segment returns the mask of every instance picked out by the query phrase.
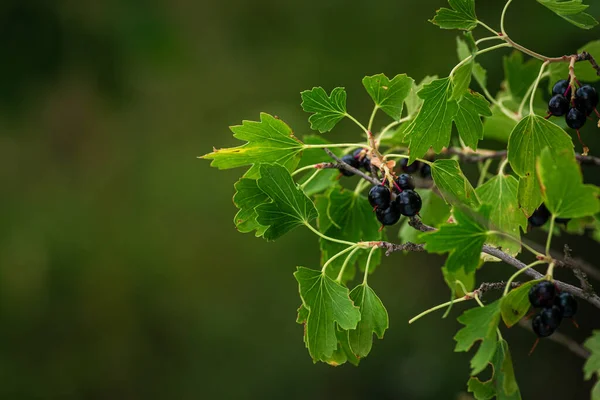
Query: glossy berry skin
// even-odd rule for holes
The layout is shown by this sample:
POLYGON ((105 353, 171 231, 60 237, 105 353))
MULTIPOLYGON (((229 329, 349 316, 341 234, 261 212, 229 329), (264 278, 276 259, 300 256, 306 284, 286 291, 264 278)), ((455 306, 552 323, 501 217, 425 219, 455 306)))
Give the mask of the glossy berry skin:
POLYGON ((410 174, 414 173, 418 171, 420 167, 420 162, 416 161, 415 160, 412 164, 408 165, 408 159, 404 158, 403 157, 400 161, 400 166, 403 172, 410 174))
POLYGON ((566 115, 565 119, 568 126, 573 129, 578 129, 582 128, 585 124, 587 117, 585 113, 576 108, 571 108, 566 115))
POLYGON ((554 303, 560 310, 563 318, 572 318, 576 314, 578 307, 577 301, 571 294, 566 292, 562 292, 555 297, 555 301, 554 303))
POLYGON ((566 114, 569 110, 569 102, 566 97, 565 98, 562 94, 558 94, 553 96, 550 100, 548 104, 548 111, 554 116, 562 116, 566 114))
POLYGON ((371 170, 371 165, 370 158, 365 156, 360 163, 361 166, 365 171, 370 172, 371 170))
POLYGON ((550 217, 550 213, 549 211, 543 203, 539 208, 535 210, 531 216, 528 219, 529 224, 534 227, 540 227, 544 225, 548 220, 550 217))
POLYGON ((580 87, 576 92, 575 104, 576 108, 588 115, 592 113, 598 104, 599 97, 597 92, 595 88, 589 85, 585 85, 580 87))
POLYGON ((562 317, 560 308, 556 306, 545 308, 532 320, 532 327, 534 331, 538 337, 547 337, 554 333, 560 324, 562 317))
POLYGON ((391 193, 388 187, 382 185, 378 185, 372 187, 369 192, 368 197, 369 202, 372 206, 382 210, 386 209, 390 206, 391 198, 391 193))
POLYGON ((415 187, 414 181, 411 175, 407 174, 400 174, 396 180, 396 184, 403 190, 413 190, 415 187))
POLYGON ((376 216, 379 222, 384 226, 388 226, 396 224, 399 220, 401 216, 399 208, 396 199, 390 203, 389 207, 385 209, 376 209, 376 216))
MULTIPOLYGON (((350 165, 355 168, 359 168, 360 167, 360 163, 358 159, 357 159, 352 155, 349 154, 342 157, 342 161, 350 165)), ((342 168, 340 168, 340 172, 345 176, 352 176, 355 174, 342 168)))
POLYGON ((568 87, 569 87, 569 81, 567 80, 560 80, 553 86, 552 93, 553 96, 558 94, 562 95, 566 97, 570 97, 571 92, 570 88, 568 93, 566 92, 568 87))
POLYGON ((417 215, 421 209, 422 205, 422 201, 418 193, 412 190, 405 190, 397 195, 396 201, 399 207, 400 213, 405 216, 410 217, 417 215))
POLYGON ((556 293, 556 289, 553 283, 549 281, 542 281, 531 288, 529 292, 529 300, 531 305, 536 308, 547 307, 551 307, 554 303, 556 293))
POLYGON ((420 170, 420 173, 423 178, 427 179, 431 179, 432 177, 431 166, 428 164, 423 164, 420 170))

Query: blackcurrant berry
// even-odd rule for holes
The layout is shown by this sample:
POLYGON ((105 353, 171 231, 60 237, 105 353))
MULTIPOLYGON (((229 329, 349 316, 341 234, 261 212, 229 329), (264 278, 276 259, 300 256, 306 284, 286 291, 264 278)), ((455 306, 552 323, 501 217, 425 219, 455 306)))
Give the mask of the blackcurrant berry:
POLYGON ((585 113, 576 108, 571 108, 566 115, 566 122, 569 127, 573 129, 579 129, 583 127, 586 121, 586 117, 587 117, 585 113))
POLYGON ((548 111, 554 116, 563 116, 568 112, 569 108, 569 100, 561 94, 558 94, 553 96, 550 100, 548 104, 548 111))
POLYGON ((542 281, 531 288, 529 292, 529 300, 531 305, 536 308, 545 307, 550 307, 553 305, 556 292, 556 289, 553 283, 549 281, 542 281))
MULTIPOLYGON (((342 157, 342 161, 345 163, 350 165, 355 168, 359 168, 360 164, 358 160, 352 155, 349 154, 342 157)), ((352 176, 355 174, 343 168, 339 168, 340 172, 345 176, 352 176)))
POLYGON ((562 317, 560 308, 556 306, 545 308, 532 320, 532 327, 537 336, 542 337, 546 337, 551 335, 557 329, 560 324, 562 317))
POLYGON ((396 184, 403 190, 411 190, 415 188, 414 180, 413 179, 411 175, 407 174, 400 174, 396 180, 396 184))
POLYGON ((387 226, 396 224, 399 221, 401 214, 396 200, 390 203, 388 208, 384 209, 376 209, 376 216, 378 220, 382 225, 387 226))
POLYGON ((426 179, 430 179, 432 178, 432 174, 431 167, 429 164, 423 164, 420 170, 420 173, 422 177, 426 179))
POLYGON ((571 91, 569 87, 569 81, 567 80, 560 80, 553 86, 552 93, 553 96, 558 94, 562 95, 566 97, 570 97, 571 91), (569 91, 567 92, 568 87, 569 91))
POLYGON ((535 210, 531 216, 528 219, 529 224, 534 227, 540 227, 544 225, 548 220, 550 217, 550 213, 549 211, 543 203, 539 208, 535 210))
POLYGON ((577 301, 571 294, 566 292, 562 292, 556 296, 554 304, 560 309, 563 318, 572 318, 576 314, 578 307, 577 301))
POLYGON ((362 160, 361 162, 361 166, 365 171, 370 172, 371 170, 371 165, 370 158, 365 156, 362 160))
POLYGON ((591 114, 594 110, 598 104, 599 97, 597 92, 595 88, 589 85, 585 85, 581 87, 576 91, 575 105, 580 111, 584 112, 586 116, 591 114))
POLYGON ((412 190, 405 190, 397 196, 396 201, 399 207, 400 213, 405 216, 409 217, 416 216, 421 209, 422 205, 422 201, 418 193, 412 190))
POLYGON ((382 185, 378 185, 372 187, 369 192, 368 197, 369 202, 371 206, 376 207, 380 210, 385 210, 390 206, 391 198, 391 193, 388 187, 382 185))
POLYGON ((404 158, 403 157, 400 161, 400 166, 403 172, 411 174, 412 173, 414 173, 418 171, 420 166, 420 162, 416 161, 415 160, 412 164, 408 165, 408 159, 404 158))

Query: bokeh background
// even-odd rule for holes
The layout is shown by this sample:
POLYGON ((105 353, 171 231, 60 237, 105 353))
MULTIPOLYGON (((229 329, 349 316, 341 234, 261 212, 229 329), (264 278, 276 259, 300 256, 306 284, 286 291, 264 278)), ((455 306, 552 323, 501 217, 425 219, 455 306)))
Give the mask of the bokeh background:
MULTIPOLYGON (((302 327, 294 322, 299 299, 292 274, 297 264, 316 268, 319 258, 316 238, 302 228, 273 243, 237 233, 233 224, 233 184, 243 171, 216 171, 197 157, 217 147, 238 145, 227 128, 264 111, 283 117, 299 135, 310 132, 298 92, 316 86, 346 86, 349 110, 360 119, 368 118, 372 104, 360 84, 364 75, 383 72, 390 76, 405 72, 417 79, 429 74, 447 74, 455 63, 455 32, 442 31, 427 22, 444 0, 302 0, 142 1, 4 0, 0 3, 0 368, 0 399, 449 399, 464 398, 470 355, 453 352, 453 335, 459 327, 455 319, 432 315, 409 327, 407 319, 449 297, 439 270, 443 258, 419 254, 388 257, 370 281, 390 311, 390 329, 359 367, 313 365, 302 342, 302 327)), ((591 383, 582 383, 581 360, 549 340, 527 357, 534 335, 519 328, 504 331, 511 347, 524 399, 586 399, 591 383)), ((544 54, 568 54, 598 35, 598 30, 580 31, 531 0, 515 2, 509 13, 507 29, 516 40, 544 54)), ((565 323, 563 331, 580 341, 600 325, 597 312, 582 304, 579 331, 565 323)), ((599 247, 589 239, 562 237, 554 242, 558 250, 568 241, 577 255, 593 261, 599 247)), ((479 58, 489 72, 493 93, 502 79, 500 53, 479 58)), ((503 1, 479 2, 478 15, 496 27, 503 1)), ((480 280, 505 279, 514 271, 496 263, 481 274, 480 280)), ((334 140, 358 138, 357 130, 344 123, 330 138, 334 140)), ((593 150, 599 146, 597 131, 588 128, 586 136, 593 150)), ((600 5, 592 1, 591 14, 600 16, 600 5)), ((595 181, 594 170, 586 170, 586 180, 595 181)), ((528 235, 539 242, 544 233, 528 235)), ((455 306, 454 317, 463 307, 455 306)))

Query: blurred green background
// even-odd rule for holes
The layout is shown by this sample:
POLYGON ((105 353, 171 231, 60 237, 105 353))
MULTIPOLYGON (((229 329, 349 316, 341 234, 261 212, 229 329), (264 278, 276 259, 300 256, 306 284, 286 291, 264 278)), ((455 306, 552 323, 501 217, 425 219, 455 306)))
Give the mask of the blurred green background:
MULTIPOLYGON (((391 328, 359 367, 314 365, 302 343, 302 327, 294 322, 300 301, 292 274, 297 264, 316 268, 319 258, 316 238, 302 228, 273 244, 236 232, 233 224, 233 184, 243 171, 217 171, 196 157, 218 147, 238 145, 227 128, 264 111, 283 117, 300 136, 309 132, 307 117, 300 108, 299 91, 316 86, 346 86, 349 110, 364 121, 372 107, 360 84, 364 75, 384 72, 389 76, 405 72, 419 80, 427 74, 447 74, 455 63, 455 32, 442 31, 427 22, 444 0, 384 0, 362 1, 332 0, 276 1, 265 0, 175 1, 108 0, 103 2, 4 0, 0 3, 0 334, 0 399, 327 399, 464 399, 470 355, 453 351, 457 321, 434 314, 409 327, 406 320, 423 310, 448 299, 440 270, 442 257, 396 254, 387 259, 370 281, 388 308, 391 328)), ((553 342, 543 342, 532 357, 526 356, 534 339, 531 333, 516 327, 505 332, 511 347, 524 399, 587 399, 590 383, 582 383, 581 360, 553 342)), ((507 28, 515 40, 548 55, 563 55, 598 37, 598 31, 580 31, 530 0, 515 2, 509 13, 507 28)), ((596 310, 582 304, 579 331, 565 323, 563 331, 581 342, 599 324, 596 310)), ((554 247, 569 242, 579 256, 593 260, 598 246, 588 239, 560 237, 554 247)), ((500 53, 480 57, 489 72, 492 92, 500 86, 502 65, 500 53)), ((496 27, 503 1, 479 1, 478 15, 496 27)), ((493 264, 480 275, 480 280, 505 279, 513 272, 507 265, 493 264)), ((359 138, 353 125, 344 124, 329 138, 336 140, 359 138)), ((587 129, 590 146, 598 148, 597 131, 587 129)), ((591 14, 600 15, 600 4, 592 5, 591 14)), ((540 241, 544 232, 528 235, 540 241)), ((594 170, 585 173, 593 181, 594 170)), ((455 306, 454 317, 463 307, 455 306)))

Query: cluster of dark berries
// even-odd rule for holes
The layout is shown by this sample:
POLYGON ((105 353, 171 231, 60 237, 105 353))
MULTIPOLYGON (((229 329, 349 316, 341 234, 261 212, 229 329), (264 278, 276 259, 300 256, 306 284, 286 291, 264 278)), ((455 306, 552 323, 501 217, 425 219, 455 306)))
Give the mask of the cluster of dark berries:
POLYGON ((411 217, 418 214, 422 205, 422 201, 419 195, 415 190, 413 178, 408 174, 405 173, 398 176, 391 185, 392 189, 384 185, 377 185, 372 187, 369 192, 368 199, 370 203, 374 208, 378 220, 383 226, 393 225, 399 221, 401 215, 411 217))
MULTIPOLYGON (((533 212, 533 213, 528 219, 529 225, 532 227, 540 227, 544 225, 548 221, 551 216, 550 212, 544 204, 543 204, 533 212)), ((570 218, 556 218, 555 221, 557 223, 566 225, 570 220, 570 218)))
MULTIPOLYGON (((347 164, 357 169, 363 168, 365 171, 369 172, 371 169, 371 163, 369 158, 366 153, 363 149, 357 149, 353 154, 349 154, 342 157, 342 161, 347 164)), ((339 168, 340 172, 345 176, 353 176, 353 173, 343 168, 339 168)))
POLYGON ((529 301, 534 308, 541 308, 541 310, 532 320, 532 327, 537 336, 541 338, 551 336, 559 326, 563 318, 573 318, 577 311, 578 305, 576 299, 570 294, 566 292, 557 293, 557 289, 553 283, 549 281, 544 281, 537 284, 530 289, 529 296, 529 301))
POLYGON ((421 177, 425 179, 432 179, 431 170, 431 165, 423 163, 415 160, 412 164, 408 165, 408 159, 404 158, 400 160, 400 166, 403 172, 409 174, 414 174, 419 172, 421 177))
POLYGON ((549 115, 556 116, 565 116, 566 122, 570 128, 578 130, 583 127, 589 115, 596 110, 599 99, 598 94, 594 87, 587 85, 583 85, 576 89, 574 100, 572 97, 572 88, 568 80, 560 80, 554 86, 552 92, 552 97, 549 101, 548 106, 549 115))

